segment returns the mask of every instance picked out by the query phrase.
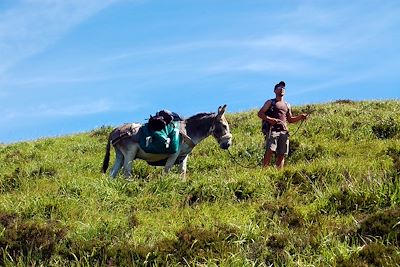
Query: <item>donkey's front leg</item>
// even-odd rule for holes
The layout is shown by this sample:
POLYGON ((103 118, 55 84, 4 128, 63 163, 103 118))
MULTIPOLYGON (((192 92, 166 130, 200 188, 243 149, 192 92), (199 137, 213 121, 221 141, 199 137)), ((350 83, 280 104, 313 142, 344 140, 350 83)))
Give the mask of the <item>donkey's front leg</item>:
POLYGON ((164 167, 164 171, 167 173, 168 173, 174 164, 179 154, 179 152, 176 153, 172 154, 168 157, 168 158, 166 163, 164 167))
POLYGON ((188 155, 186 155, 182 162, 179 165, 179 170, 183 181, 187 180, 186 179, 187 165, 188 155))

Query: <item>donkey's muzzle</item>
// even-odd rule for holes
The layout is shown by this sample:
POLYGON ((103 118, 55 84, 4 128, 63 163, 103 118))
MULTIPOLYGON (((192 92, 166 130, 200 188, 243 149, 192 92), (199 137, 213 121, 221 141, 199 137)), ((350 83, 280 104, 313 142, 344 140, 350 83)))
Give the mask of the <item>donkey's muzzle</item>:
POLYGON ((228 149, 230 146, 231 145, 230 142, 225 142, 227 143, 222 143, 220 144, 220 148, 224 149, 228 149))
POLYGON ((232 135, 230 134, 226 134, 228 135, 223 136, 220 140, 219 144, 221 149, 227 149, 231 146, 232 142, 232 135))

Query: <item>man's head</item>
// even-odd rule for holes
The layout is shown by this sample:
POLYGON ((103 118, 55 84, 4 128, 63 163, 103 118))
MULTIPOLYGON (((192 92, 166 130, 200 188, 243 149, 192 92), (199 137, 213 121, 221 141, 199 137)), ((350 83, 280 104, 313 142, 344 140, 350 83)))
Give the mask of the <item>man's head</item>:
POLYGON ((280 95, 278 96, 283 96, 285 93, 285 83, 284 81, 280 81, 279 83, 275 85, 274 90, 275 94, 280 95))

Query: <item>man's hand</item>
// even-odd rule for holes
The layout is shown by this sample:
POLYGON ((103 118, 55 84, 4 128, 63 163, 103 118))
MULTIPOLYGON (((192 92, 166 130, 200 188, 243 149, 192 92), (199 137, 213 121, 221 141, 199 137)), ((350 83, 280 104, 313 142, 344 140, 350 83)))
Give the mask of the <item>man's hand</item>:
POLYGON ((302 113, 304 114, 301 114, 301 120, 307 120, 310 114, 306 113, 302 113))
POLYGON ((273 125, 281 123, 284 123, 280 120, 275 118, 271 118, 271 122, 269 122, 273 125))

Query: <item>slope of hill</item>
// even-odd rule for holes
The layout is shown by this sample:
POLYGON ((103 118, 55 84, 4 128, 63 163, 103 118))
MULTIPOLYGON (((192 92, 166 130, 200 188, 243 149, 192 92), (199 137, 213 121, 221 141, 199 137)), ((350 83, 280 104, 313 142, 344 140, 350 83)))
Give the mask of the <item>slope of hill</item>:
POLYGON ((100 173, 102 161, 110 127, 103 127, 87 133, 0 146, 0 265, 94 266, 168 265, 272 266, 399 266, 400 255, 400 101, 373 101, 357 102, 342 100, 331 103, 294 107, 294 114, 306 109, 314 110, 311 117, 304 125, 292 124, 291 150, 284 170, 260 167, 263 150, 263 137, 260 132, 260 123, 255 110, 227 115, 234 138, 234 144, 231 149, 234 159, 225 151, 219 149, 215 141, 210 137, 195 148, 189 159, 187 180, 183 182, 176 172, 163 174, 160 168, 152 167, 141 161, 134 162, 134 181, 128 182, 121 176, 113 180, 100 173))

